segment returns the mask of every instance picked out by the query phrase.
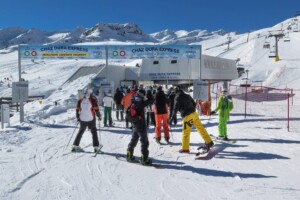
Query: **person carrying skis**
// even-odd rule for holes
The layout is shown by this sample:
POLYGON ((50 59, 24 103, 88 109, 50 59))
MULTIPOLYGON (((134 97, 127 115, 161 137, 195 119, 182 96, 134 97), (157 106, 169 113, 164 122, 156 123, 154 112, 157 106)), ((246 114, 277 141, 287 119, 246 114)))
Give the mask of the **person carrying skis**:
POLYGON ((172 118, 174 118, 177 112, 178 111, 179 111, 183 119, 182 130, 182 149, 179 150, 180 153, 189 153, 190 137, 191 130, 193 125, 195 126, 198 132, 205 142, 205 146, 200 148, 208 152, 210 149, 214 144, 211 138, 204 127, 203 126, 195 109, 195 102, 191 96, 187 94, 184 93, 181 89, 177 88, 176 89, 176 93, 174 109, 173 113, 172 118))
POLYGON ((134 152, 134 148, 135 148, 137 144, 139 139, 140 139, 141 145, 141 164, 144 165, 151 165, 152 161, 149 157, 149 152, 148 148, 149 146, 149 142, 147 133, 147 129, 145 121, 145 107, 152 103, 154 101, 149 99, 144 99, 143 91, 138 91, 136 95, 131 97, 131 104, 127 110, 126 115, 131 115, 127 118, 131 118, 133 127, 132 128, 132 137, 128 145, 127 152, 127 162, 131 162, 136 158, 133 156, 134 152), (134 117, 132 113, 136 113, 134 115, 134 117))
POLYGON ((79 145, 82 137, 87 127, 91 131, 92 135, 94 151, 97 152, 100 150, 98 137, 97 134, 96 123, 96 119, 95 114, 98 118, 99 122, 101 121, 101 115, 99 111, 99 108, 96 97, 95 98, 92 94, 92 89, 86 89, 84 92, 84 97, 79 100, 77 104, 76 111, 76 116, 77 120, 80 124, 80 126, 79 131, 74 141, 71 152, 81 151, 83 151, 82 150, 79 145))
POLYGON ((155 138, 157 143, 160 143, 161 137, 161 124, 163 124, 164 133, 164 137, 166 142, 169 143, 170 136, 169 132, 168 119, 168 102, 165 94, 163 90, 162 91, 162 86, 160 86, 157 88, 157 92, 155 96, 155 102, 154 100, 155 109, 155 119, 156 123, 155 134, 155 138))
POLYGON ((218 133, 219 131, 219 139, 224 140, 229 140, 227 136, 227 123, 229 120, 230 111, 232 110, 234 106, 233 103, 232 98, 229 94, 228 96, 227 90, 223 90, 221 96, 220 95, 218 102, 217 107, 213 112, 212 110, 211 114, 215 114, 217 111, 219 115, 218 133))

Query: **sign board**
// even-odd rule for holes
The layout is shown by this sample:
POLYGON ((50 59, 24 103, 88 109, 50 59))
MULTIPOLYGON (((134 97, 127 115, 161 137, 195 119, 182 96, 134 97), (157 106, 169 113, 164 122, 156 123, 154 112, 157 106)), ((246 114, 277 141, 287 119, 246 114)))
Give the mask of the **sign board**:
POLYGON ((12 102, 16 103, 17 102, 24 102, 28 101, 28 81, 21 81, 19 82, 13 82, 12 85, 12 102))
POLYGON ((142 64, 140 68, 140 79, 143 80, 147 81, 160 80, 192 80, 199 79, 200 67, 200 59, 193 59, 182 58, 178 59, 144 59, 142 60, 142 64))
POLYGON ((108 81, 110 82, 104 82, 100 83, 100 89, 103 95, 104 94, 110 94, 108 95, 113 96, 114 94, 114 82, 112 81, 108 81))
POLYGON ((6 123, 10 124, 10 116, 9 105, 7 104, 2 104, 1 107, 1 113, 0 111, 1 117, 1 127, 3 130, 4 126, 4 123, 6 123))
POLYGON ((238 78, 238 73, 235 60, 226 59, 222 58, 209 56, 205 55, 202 55, 201 66, 200 79, 203 80, 221 80, 225 81, 226 80, 233 80, 238 78))
POLYGON ((196 99, 207 100, 207 101, 209 100, 208 93, 209 85, 207 81, 198 80, 194 80, 193 85, 193 98, 196 99))
POLYGON ((2 112, 1 121, 4 123, 9 123, 10 121, 10 112, 9 105, 7 104, 2 104, 1 107, 1 114, 2 112))
POLYGON ((105 46, 101 46, 76 45, 20 45, 20 55, 21 59, 105 59, 106 57, 105 51, 105 46))
POLYGON ((107 46, 108 50, 108 58, 111 59, 130 59, 153 58, 183 58, 196 59, 200 59, 201 50, 201 46, 199 45, 123 45, 125 46, 117 45, 113 45, 111 46, 107 46))
POLYGON ((133 81, 128 81, 122 80, 124 81, 120 81, 120 85, 123 87, 132 87, 133 85, 133 81))
POLYGON ((23 59, 85 59, 130 59, 153 58, 179 58, 200 59, 201 49, 201 45, 108 45, 110 46, 102 45, 20 45, 20 58, 23 59), (106 55, 106 50, 107 52, 107 58, 106 55))

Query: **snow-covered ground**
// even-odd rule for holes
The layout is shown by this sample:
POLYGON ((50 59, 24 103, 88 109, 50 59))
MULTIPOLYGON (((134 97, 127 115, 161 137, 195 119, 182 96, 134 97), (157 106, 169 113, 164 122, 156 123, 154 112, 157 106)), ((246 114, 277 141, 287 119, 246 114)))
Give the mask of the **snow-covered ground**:
MULTIPOLYGON (((154 141, 154 130, 152 126, 148 131, 150 142, 150 155, 156 163, 163 165, 166 169, 157 169, 150 167, 146 167, 119 161, 114 157, 118 154, 125 154, 127 146, 131 136, 131 130, 123 128, 124 124, 115 120, 117 128, 104 128, 102 123, 99 132, 104 153, 95 157, 88 153, 70 154, 70 146, 66 146, 76 126, 74 108, 68 109, 66 105, 54 106, 52 102, 40 105, 37 101, 26 105, 26 119, 24 123, 18 124, 18 114, 12 118, 11 127, 0 131, 0 175, 1 179, 0 192, 0 199, 23 199, 27 200, 36 199, 76 199, 80 200, 89 199, 196 199, 299 199, 300 193, 300 176, 299 172, 300 158, 300 132, 288 132, 285 126, 277 124, 272 117, 272 112, 277 112, 276 107, 264 115, 258 115, 248 116, 245 121, 242 113, 232 111, 231 120, 228 126, 229 137, 237 140, 236 144, 224 144, 216 143, 214 151, 206 160, 194 160, 195 155, 179 154, 181 139, 181 126, 171 127, 173 146, 157 145, 154 141)), ((209 133, 217 135, 217 115, 210 119, 203 116, 202 121, 209 133)), ((196 152, 197 147, 204 142, 194 129, 191 135, 191 151, 196 152)), ((82 138, 81 145, 86 151, 92 151, 91 134, 87 131, 82 138)), ((140 157, 140 148, 139 143, 134 154, 140 157)), ((300 110, 299 105, 295 109, 300 110)))
MULTIPOLYGON (((249 78, 253 81, 261 81, 265 86, 281 88, 293 88, 295 94, 291 108, 291 117, 290 132, 287 128, 286 101, 262 102, 258 103, 248 102, 248 116, 244 118, 244 101, 234 98, 235 108, 231 114, 228 130, 229 137, 238 140, 235 144, 216 143, 214 150, 206 160, 195 160, 194 154, 181 154, 177 152, 181 147, 181 120, 176 127, 171 127, 171 140, 175 144, 158 146, 154 141, 154 132, 153 125, 148 131, 150 156, 154 162, 162 165, 165 169, 157 169, 119 161, 114 157, 119 154, 125 155, 132 131, 124 128, 125 124, 114 120, 116 127, 104 128, 102 123, 99 132, 104 153, 93 158, 91 153, 74 154, 70 153, 70 145, 66 146, 71 138, 72 145, 76 133, 75 106, 78 90, 86 86, 90 81, 91 76, 86 76, 67 84, 63 84, 80 66, 97 66, 105 61, 83 60, 39 60, 22 62, 22 77, 29 81, 30 95, 46 95, 45 100, 32 102, 25 104, 25 123, 19 124, 19 113, 15 113, 11 120, 11 126, 0 130, 0 200, 48 200, 59 199, 63 200, 124 199, 173 199, 177 200, 220 199, 264 199, 280 199, 297 200, 300 196, 300 133, 299 129, 300 111, 300 74, 299 70, 300 32, 293 32, 289 34, 291 42, 287 43, 279 41, 280 61, 276 63, 268 56, 269 50, 261 48, 266 40, 263 36, 271 29, 277 29, 280 24, 271 28, 259 30, 250 34, 247 42, 248 34, 232 35, 231 49, 227 51, 227 36, 220 36, 201 42, 204 54, 232 59, 240 58, 240 65, 249 71, 249 78), (56 107, 54 101, 59 102, 56 107), (75 134, 71 137, 75 129, 75 134)), ((16 47, 0 50, 0 96, 11 96, 11 83, 18 80, 17 56, 16 47)), ((217 135, 218 131, 217 114, 209 118, 201 115, 201 120, 210 134, 217 135)), ((204 142, 194 128, 191 134, 191 151, 196 152, 197 147, 204 142)), ((92 151, 91 134, 86 130, 80 145, 87 151, 92 151)), ((135 150, 135 156, 140 157, 140 143, 135 150)), ((232 81, 233 84, 238 84, 241 79, 232 81)), ((213 98, 213 110, 216 102, 213 98)), ((286 28, 287 20, 282 27, 286 28)), ((266 41, 272 42, 272 37, 266 41)))

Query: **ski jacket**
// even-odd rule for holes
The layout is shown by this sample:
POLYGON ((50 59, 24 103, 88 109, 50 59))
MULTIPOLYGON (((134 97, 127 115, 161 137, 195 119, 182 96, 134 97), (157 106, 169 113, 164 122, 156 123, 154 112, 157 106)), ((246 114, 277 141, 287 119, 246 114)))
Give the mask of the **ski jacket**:
POLYGON ((131 95, 132 94, 128 93, 122 98, 121 104, 123 105, 125 112, 131 103, 131 95))
POLYGON ((174 110, 172 118, 175 114, 176 116, 177 111, 179 111, 182 117, 182 118, 194 112, 195 112, 195 108, 196 104, 194 100, 190 95, 186 94, 181 90, 179 90, 176 94, 174 106, 174 110))
POLYGON ((95 120, 95 113, 99 119, 100 117, 99 107, 97 101, 97 100, 95 97, 91 96, 88 98, 84 97, 80 99, 77 103, 76 112, 76 118, 81 120, 82 121, 86 122, 95 120))
POLYGON ((134 125, 140 127, 142 126, 146 126, 145 123, 145 107, 146 107, 152 103, 153 103, 153 100, 148 100, 150 99, 144 100, 144 98, 139 95, 135 95, 137 96, 131 96, 131 104, 134 104, 135 106, 136 111, 139 116, 141 116, 139 121, 132 124, 136 124, 134 125))
POLYGON ((219 116, 224 118, 225 119, 229 120, 229 115, 230 111, 234 108, 232 100, 227 98, 225 95, 221 95, 218 101, 218 104, 216 109, 215 110, 217 113, 218 111, 219 116))
POLYGON ((113 106, 113 102, 114 102, 113 98, 109 96, 105 96, 103 99, 103 106, 106 107, 112 107, 113 106))
POLYGON ((114 100, 116 104, 121 104, 122 98, 123 98, 123 94, 119 91, 117 91, 114 95, 114 100))
POLYGON ((154 102, 156 110, 156 114, 164 114, 168 113, 167 108, 167 100, 166 96, 163 91, 158 91, 155 96, 155 100, 154 102))

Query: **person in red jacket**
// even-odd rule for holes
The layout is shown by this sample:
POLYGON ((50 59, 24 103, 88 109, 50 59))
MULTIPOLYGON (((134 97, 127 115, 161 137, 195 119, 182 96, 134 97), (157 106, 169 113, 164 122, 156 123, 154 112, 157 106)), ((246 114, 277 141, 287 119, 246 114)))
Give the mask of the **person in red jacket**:
MULTIPOLYGON (((123 98, 122 97, 121 103, 124 109, 125 114, 126 113, 127 108, 128 108, 131 103, 131 95, 132 97, 130 89, 127 89, 127 92, 123 98)), ((125 116, 126 128, 129 128, 129 122, 126 116, 126 114, 125 116)))
POLYGON ((84 93, 84 97, 79 100, 77 104, 76 112, 76 116, 77 120, 80 124, 79 132, 78 133, 74 141, 72 149, 72 152, 80 151, 84 151, 80 148, 79 144, 82 137, 87 127, 88 127, 92 134, 93 143, 94 151, 96 152, 100 150, 99 142, 97 134, 96 123, 96 119, 95 115, 97 115, 99 122, 101 119, 101 114, 100 114, 98 105, 97 100, 92 94, 93 91, 91 89, 87 89, 84 93))

